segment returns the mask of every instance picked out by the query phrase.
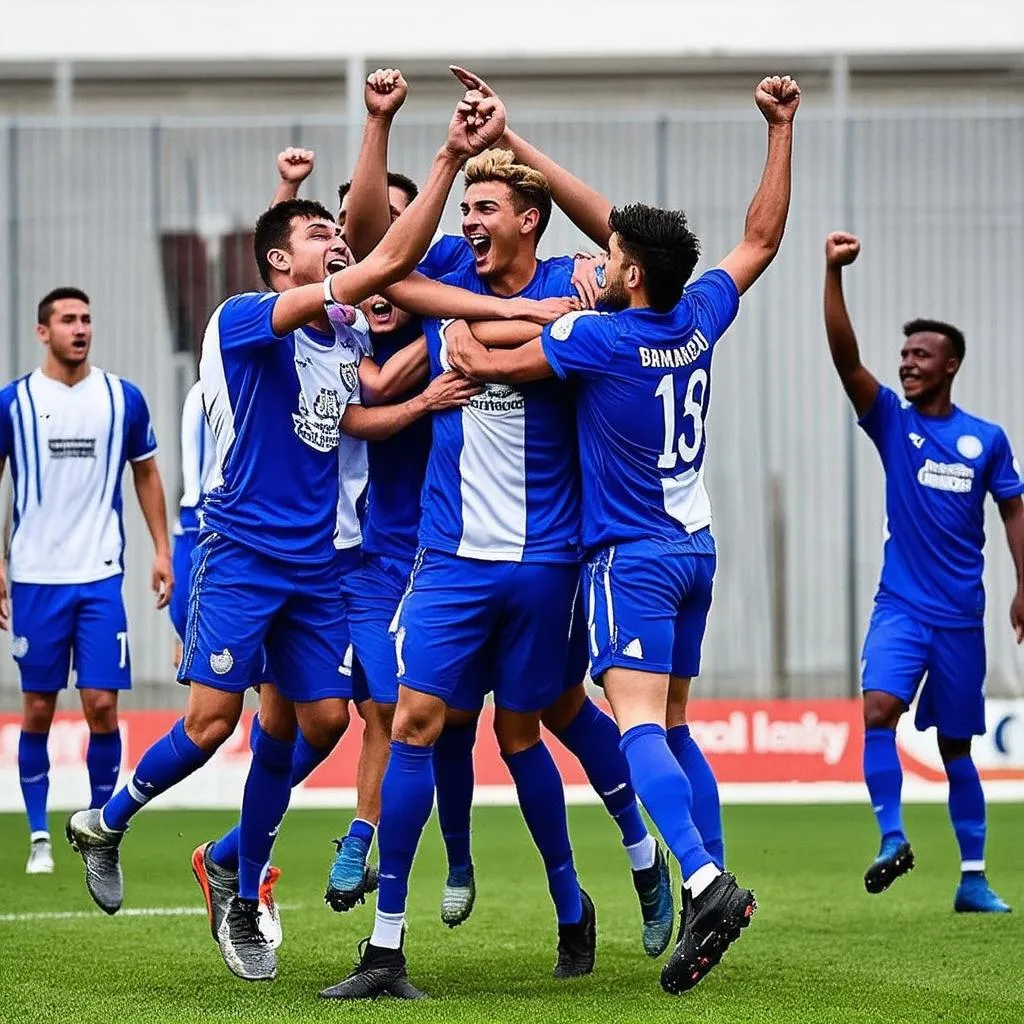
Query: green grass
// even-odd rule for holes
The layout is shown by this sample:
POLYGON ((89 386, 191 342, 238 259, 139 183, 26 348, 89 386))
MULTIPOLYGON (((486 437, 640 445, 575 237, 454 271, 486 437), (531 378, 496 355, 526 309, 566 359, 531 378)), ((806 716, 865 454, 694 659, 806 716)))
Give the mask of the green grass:
MULTIPOLYGON (((761 909, 737 946, 694 992, 674 1000, 660 992, 657 964, 642 955, 638 912, 617 834, 599 807, 572 808, 571 824, 580 875, 598 905, 598 962, 594 976, 565 984, 552 980, 555 928, 539 862, 515 809, 480 808, 473 819, 479 902, 469 923, 451 932, 437 919, 443 865, 439 838, 433 823, 424 841, 413 877, 407 949, 412 978, 433 995, 430 1003, 323 1004, 316 991, 347 974, 372 920, 370 905, 341 916, 331 913, 320 900, 332 848, 327 841, 348 818, 326 812, 291 812, 274 855, 284 873, 278 889, 286 935, 275 983, 248 985, 230 976, 201 917, 103 918, 0 922, 0 1021, 147 1022, 439 1021, 688 1022, 1019 1022, 1024 1020, 1024 914, 987 917, 953 915, 951 905, 957 874, 957 854, 943 807, 910 807, 906 816, 920 867, 883 896, 867 896, 860 877, 874 847, 873 824, 865 807, 760 807, 727 808, 726 823, 731 868, 757 891, 761 909)), ((187 859, 194 846, 230 823, 226 812, 153 812, 139 816, 124 846, 127 907, 186 906, 198 902, 187 859)), ((79 862, 61 840, 54 877, 24 877, 23 821, 12 814, 0 818, 3 913, 92 910, 79 862)), ((1002 896, 1024 911, 1024 808, 1004 805, 990 808, 989 872, 1002 896)))

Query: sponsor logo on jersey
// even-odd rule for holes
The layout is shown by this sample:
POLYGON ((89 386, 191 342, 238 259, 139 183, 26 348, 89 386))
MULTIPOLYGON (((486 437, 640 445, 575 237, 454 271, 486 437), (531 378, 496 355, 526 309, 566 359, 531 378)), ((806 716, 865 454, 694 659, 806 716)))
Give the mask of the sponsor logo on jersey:
POLYGON ((338 449, 340 434, 341 399, 336 389, 320 388, 310 408, 303 393, 299 393, 299 412, 292 414, 295 433, 305 444, 318 451, 326 453, 338 449))
POLYGON ((917 474, 918 482, 923 486, 938 490, 955 493, 969 493, 973 487, 974 469, 959 463, 940 463, 928 458, 917 474))
POLYGON ((503 384, 489 384, 483 393, 472 398, 469 407, 479 412, 500 415, 525 408, 525 399, 521 391, 511 386, 503 384))
POLYGON ((686 345, 671 349, 651 349, 639 345, 637 351, 641 366, 663 369, 669 369, 687 366, 691 364, 709 349, 709 343, 700 331, 696 331, 691 339, 686 345))
POLYGON ((232 654, 226 647, 221 653, 211 653, 209 660, 210 666, 213 672, 218 675, 224 675, 231 671, 234 665, 234 659, 232 654))
POLYGON ((11 642, 11 653, 13 657, 17 659, 25 657, 29 650, 29 641, 27 637, 23 636, 13 636, 11 642))
POLYGON ((980 439, 974 435, 966 434, 961 436, 957 439, 956 446, 958 453, 967 459, 973 460, 978 458, 983 453, 983 445, 980 439))
POLYGON ((51 459, 80 458, 95 458, 96 452, 96 438, 78 438, 72 439, 50 438, 48 442, 48 448, 51 459))

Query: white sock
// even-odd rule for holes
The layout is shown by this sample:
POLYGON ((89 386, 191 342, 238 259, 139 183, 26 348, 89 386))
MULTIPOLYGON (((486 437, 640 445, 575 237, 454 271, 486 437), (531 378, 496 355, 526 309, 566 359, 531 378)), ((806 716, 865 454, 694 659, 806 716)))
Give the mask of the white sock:
POLYGON ((34 831, 30 833, 30 843, 34 843, 38 840, 50 840, 50 833, 44 829, 40 831, 34 831))
POLYGON ((390 914, 384 913, 378 909, 375 916, 375 921, 370 943, 379 948, 397 949, 401 947, 405 917, 404 913, 390 914))
POLYGON ((633 871, 643 870, 652 867, 655 861, 657 845, 652 835, 647 834, 643 840, 625 848, 633 871))
POLYGON ((708 863, 700 868, 691 876, 683 882, 685 888, 689 890, 692 897, 697 898, 722 872, 712 863, 708 863))
POLYGON ((971 861, 961 861, 961 872, 985 872, 985 861, 983 860, 971 861))

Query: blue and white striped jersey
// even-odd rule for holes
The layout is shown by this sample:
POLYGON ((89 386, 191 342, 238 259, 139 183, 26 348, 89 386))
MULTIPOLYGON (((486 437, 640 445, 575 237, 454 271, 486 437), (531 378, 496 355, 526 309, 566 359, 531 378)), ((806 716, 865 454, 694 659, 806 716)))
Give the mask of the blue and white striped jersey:
POLYGON ((85 379, 70 387, 36 370, 0 389, 0 456, 10 461, 14 486, 14 527, 10 551, 10 578, 18 583, 71 584, 97 581, 123 573, 122 474, 127 461, 141 461, 156 455, 156 441, 145 399, 136 385, 95 367, 85 379))
POLYGON ((199 515, 201 503, 216 474, 216 442, 207 420, 203 406, 201 382, 197 381, 190 389, 183 405, 181 425, 181 460, 183 488, 175 534, 199 528, 199 515))

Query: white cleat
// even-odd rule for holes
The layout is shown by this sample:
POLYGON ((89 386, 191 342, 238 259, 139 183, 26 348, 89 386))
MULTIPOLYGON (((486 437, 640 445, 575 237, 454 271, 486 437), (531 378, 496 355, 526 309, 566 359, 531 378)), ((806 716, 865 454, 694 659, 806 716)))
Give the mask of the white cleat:
POLYGON ((31 843, 30 852, 25 871, 27 875, 53 874, 54 868, 54 863, 51 839, 47 836, 33 839, 31 843))

